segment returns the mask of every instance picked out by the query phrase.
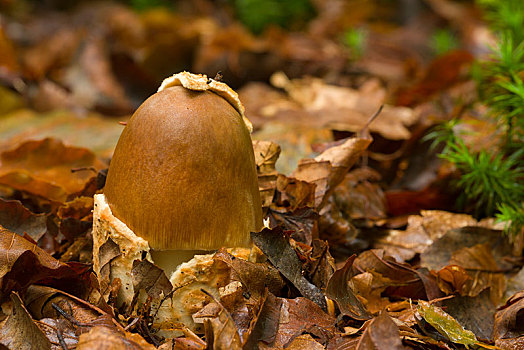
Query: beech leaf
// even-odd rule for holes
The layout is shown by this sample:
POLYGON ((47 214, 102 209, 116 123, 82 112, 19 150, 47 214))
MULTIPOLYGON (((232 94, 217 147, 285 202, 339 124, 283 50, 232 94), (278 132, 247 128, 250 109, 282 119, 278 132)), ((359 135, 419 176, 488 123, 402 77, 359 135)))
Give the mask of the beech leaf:
POLYGON ((315 207, 319 210, 325 205, 328 197, 334 190, 336 186, 342 182, 348 170, 352 167, 367 148, 373 139, 368 135, 363 133, 362 137, 357 137, 349 138, 340 145, 329 148, 313 159, 302 159, 299 163, 297 168, 292 174, 296 179, 316 184, 315 195, 315 207))
POLYGON ((0 326, 0 343, 6 346, 10 349, 22 350, 43 349, 41 350, 51 349, 51 345, 48 339, 39 327, 35 323, 24 306, 23 305, 21 300, 17 293, 13 292, 10 296, 12 304, 12 310, 10 315, 0 326))
POLYGON ((372 317, 362 303, 356 296, 349 285, 349 281, 351 277, 351 268, 356 257, 356 254, 348 258, 344 266, 340 269, 334 272, 329 281, 326 290, 326 295, 337 303, 342 314, 358 320, 366 320, 372 317))
POLYGON ((20 201, 14 200, 5 200, 0 197, 0 226, 12 231, 20 235, 26 233, 36 242, 46 233, 47 229, 46 222, 47 218, 45 214, 35 214, 25 207, 23 205, 20 201))
POLYGON ((85 292, 86 287, 83 278, 88 266, 78 263, 74 263, 66 264, 59 261, 37 246, 23 237, 15 233, 0 227, 0 282, 1 292, 4 293, 14 290, 20 290, 32 284, 37 282, 46 284, 59 285, 68 290, 72 290, 81 293, 85 292))

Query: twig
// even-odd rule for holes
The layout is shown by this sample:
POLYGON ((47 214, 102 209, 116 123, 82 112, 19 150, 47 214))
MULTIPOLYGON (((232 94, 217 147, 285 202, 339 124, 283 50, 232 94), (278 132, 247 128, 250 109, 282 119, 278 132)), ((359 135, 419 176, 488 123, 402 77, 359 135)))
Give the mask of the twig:
POLYGON ((381 105, 379 108, 368 120, 359 133, 362 138, 363 136, 363 134, 366 133, 369 126, 379 115, 382 112, 384 105, 381 105))
POLYGON ((57 337, 60 345, 64 350, 68 350, 68 347, 63 337, 62 332, 58 327, 57 330, 57 337))
POLYGON ((135 317, 137 318, 134 318, 132 322, 127 325, 124 329, 126 331, 127 331, 133 328, 138 322, 140 318, 139 317, 135 317))
POLYGON ((72 324, 79 327, 90 327, 90 325, 88 324, 82 323, 78 321, 72 316, 70 315, 55 303, 51 303, 52 307, 61 315, 68 321, 72 324))
POLYGON ((94 171, 92 172, 97 173, 97 170, 93 167, 79 167, 77 168, 73 168, 71 169, 71 173, 73 173, 81 171, 94 171))

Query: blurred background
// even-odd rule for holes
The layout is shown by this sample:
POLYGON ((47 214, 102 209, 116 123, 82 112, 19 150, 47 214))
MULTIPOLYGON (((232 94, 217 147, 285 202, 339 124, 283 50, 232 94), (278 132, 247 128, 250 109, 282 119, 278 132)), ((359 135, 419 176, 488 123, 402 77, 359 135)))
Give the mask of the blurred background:
MULTIPOLYGON (((422 189, 435 179, 438 164, 413 160, 428 159, 429 142, 419 141, 433 125, 458 117, 474 119, 485 111, 478 97, 478 82, 475 78, 476 62, 490 56, 490 47, 496 43, 493 27, 496 20, 488 16, 494 1, 423 0, 197 0, 193 1, 137 0, 105 2, 53 0, 0 0, 0 149, 7 149, 23 140, 54 137, 68 144, 89 148, 105 161, 109 160, 124 123, 147 97, 154 93, 164 78, 183 70, 214 76, 220 72, 225 82, 238 91, 255 129, 254 138, 277 142, 283 150, 276 169, 288 175, 296 167, 298 160, 322 150, 320 144, 350 136, 361 128, 380 105, 385 105, 382 115, 370 126, 373 137, 369 162, 381 175, 384 182, 397 188, 422 189)), ((473 128, 492 130, 496 125, 482 121, 473 128)), ((481 142, 494 142, 489 136, 481 142)), ((471 144, 478 144, 478 136, 471 144)))

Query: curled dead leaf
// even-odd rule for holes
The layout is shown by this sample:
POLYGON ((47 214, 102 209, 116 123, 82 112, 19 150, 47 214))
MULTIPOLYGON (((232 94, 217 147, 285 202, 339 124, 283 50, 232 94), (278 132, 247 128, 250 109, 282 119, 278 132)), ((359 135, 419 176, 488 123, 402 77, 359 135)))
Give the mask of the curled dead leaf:
POLYGON ((17 293, 12 293, 10 297, 12 304, 12 308, 10 316, 5 321, 0 324, 0 343, 6 346, 10 349, 30 350, 33 349, 51 349, 51 345, 48 339, 39 327, 35 323, 26 309, 17 293))
POLYGON ((35 283, 58 285, 67 290, 80 294, 84 293, 86 289, 84 276, 87 269, 85 265, 81 264, 70 264, 62 263, 34 244, 23 237, 15 233, 0 227, 0 279, 1 293, 4 294, 14 290, 21 290, 35 283))
POLYGON ((372 317, 371 316, 366 308, 354 293, 349 284, 351 276, 351 268, 356 257, 356 255, 354 255, 348 259, 342 268, 334 272, 329 281, 326 290, 326 295, 337 303, 342 314, 358 320, 366 320, 372 317))
POLYGON ((46 223, 47 217, 45 214, 33 214, 30 210, 23 206, 21 202, 16 200, 5 200, 0 197, 0 226, 1 226, 20 235, 27 234, 36 242, 47 232, 47 227, 46 223))

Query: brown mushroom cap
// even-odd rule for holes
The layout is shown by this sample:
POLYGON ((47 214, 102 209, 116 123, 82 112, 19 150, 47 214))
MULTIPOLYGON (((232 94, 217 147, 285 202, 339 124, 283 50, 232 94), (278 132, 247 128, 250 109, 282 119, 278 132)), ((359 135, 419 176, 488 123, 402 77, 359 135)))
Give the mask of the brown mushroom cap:
POLYGON ((250 232, 260 229, 262 225, 262 212, 252 145, 249 132, 238 111, 224 98, 211 91, 193 91, 180 86, 172 86, 154 94, 144 102, 131 118, 120 137, 111 162, 104 192, 113 214, 137 234, 148 241, 152 249, 165 250, 169 249, 210 250, 222 247, 245 247, 250 245, 250 232))

